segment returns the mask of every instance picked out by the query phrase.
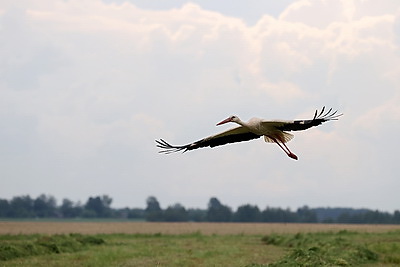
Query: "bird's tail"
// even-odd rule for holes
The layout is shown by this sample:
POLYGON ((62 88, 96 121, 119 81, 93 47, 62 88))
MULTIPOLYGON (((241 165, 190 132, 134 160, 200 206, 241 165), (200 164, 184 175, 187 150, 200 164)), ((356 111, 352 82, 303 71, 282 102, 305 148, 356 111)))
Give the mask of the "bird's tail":
POLYGON ((293 139, 294 137, 294 135, 290 133, 281 131, 283 132, 282 133, 278 138, 271 138, 267 136, 264 136, 264 141, 270 143, 276 143, 276 139, 280 140, 282 143, 286 143, 293 139))

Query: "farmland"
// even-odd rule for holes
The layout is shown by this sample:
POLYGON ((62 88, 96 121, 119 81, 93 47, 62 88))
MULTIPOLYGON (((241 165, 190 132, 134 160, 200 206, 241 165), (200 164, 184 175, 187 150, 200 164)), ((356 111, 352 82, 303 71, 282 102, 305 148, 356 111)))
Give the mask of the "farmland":
POLYGON ((28 221, 0 221, 0 234, 66 234, 70 233, 91 234, 113 234, 117 233, 132 234, 188 234, 196 232, 206 235, 211 235, 216 234, 220 235, 239 234, 247 234, 258 235, 274 233, 283 233, 287 234, 294 233, 322 232, 331 231, 333 232, 345 230, 350 231, 373 232, 385 232, 389 231, 400 230, 400 225, 376 225, 336 224, 317 224, 277 223, 180 223, 138 222, 97 222, 89 221, 85 222, 75 221, 64 221, 54 222, 40 221, 36 222, 28 221))
POLYGON ((341 265, 394 266, 400 264, 400 225, 346 225, 324 224, 269 224, 253 223, 249 224, 235 223, 170 223, 118 222, 20 222, 2 221, 0 225, 0 266, 179 266, 314 266, 318 265, 335 266, 341 265))

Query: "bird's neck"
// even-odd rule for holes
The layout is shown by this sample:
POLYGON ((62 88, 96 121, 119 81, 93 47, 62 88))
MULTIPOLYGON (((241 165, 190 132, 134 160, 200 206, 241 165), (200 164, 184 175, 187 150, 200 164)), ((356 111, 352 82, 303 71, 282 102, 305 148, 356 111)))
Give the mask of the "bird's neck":
POLYGON ((240 119, 237 121, 235 121, 236 123, 244 127, 248 128, 248 124, 246 122, 242 121, 240 119))

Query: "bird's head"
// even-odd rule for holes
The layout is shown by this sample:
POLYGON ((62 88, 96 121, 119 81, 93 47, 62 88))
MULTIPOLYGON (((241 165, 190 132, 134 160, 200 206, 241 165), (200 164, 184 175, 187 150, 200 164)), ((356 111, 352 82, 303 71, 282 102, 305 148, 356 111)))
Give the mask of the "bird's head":
POLYGON ((220 125, 230 122, 235 122, 237 123, 241 120, 238 117, 233 115, 234 116, 231 116, 224 120, 216 124, 217 126, 220 125))

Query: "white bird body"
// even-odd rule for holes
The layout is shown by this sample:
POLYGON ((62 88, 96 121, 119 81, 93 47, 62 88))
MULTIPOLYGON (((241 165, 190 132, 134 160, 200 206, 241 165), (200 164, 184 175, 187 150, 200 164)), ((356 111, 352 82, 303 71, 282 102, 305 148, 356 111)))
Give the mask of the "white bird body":
POLYGON ((290 157, 297 160, 298 158, 295 154, 291 152, 285 143, 289 142, 295 136, 292 134, 285 131, 293 131, 304 130, 330 120, 335 120, 343 114, 336 115, 337 111, 333 112, 330 108, 324 115, 325 106, 323 108, 317 117, 317 110, 312 120, 265 120, 258 118, 253 118, 246 122, 241 121, 237 116, 232 116, 218 123, 217 125, 233 122, 239 124, 239 126, 235 127, 214 135, 205 138, 187 145, 181 146, 173 146, 162 139, 156 141, 158 147, 164 149, 159 153, 170 153, 180 151, 186 152, 186 151, 208 146, 213 147, 231 143, 251 140, 264 136, 264 142, 277 143, 280 147, 290 157))

